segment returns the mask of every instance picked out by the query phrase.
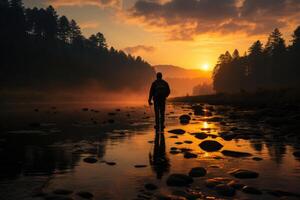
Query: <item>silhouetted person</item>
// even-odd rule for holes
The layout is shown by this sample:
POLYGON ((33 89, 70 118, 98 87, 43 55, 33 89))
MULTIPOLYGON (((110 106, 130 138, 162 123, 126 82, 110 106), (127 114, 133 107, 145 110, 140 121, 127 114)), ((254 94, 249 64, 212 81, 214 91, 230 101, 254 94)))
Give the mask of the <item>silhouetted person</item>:
POLYGON ((152 167, 152 169, 156 172, 158 180, 159 179, 161 179, 164 173, 164 172, 168 172, 170 166, 168 158, 166 156, 166 151, 165 138, 163 133, 156 131, 154 145, 153 154, 153 158, 151 154, 150 155, 150 163, 152 167))
POLYGON ((170 89, 168 83, 164 80, 162 78, 162 73, 158 72, 157 75, 157 79, 152 83, 149 94, 149 98, 148 101, 149 105, 152 105, 152 98, 154 102, 155 116, 155 120, 156 122, 155 129, 159 130, 159 127, 161 131, 162 130, 166 127, 164 126, 165 114, 165 107, 166 99, 169 95, 170 93, 170 89))

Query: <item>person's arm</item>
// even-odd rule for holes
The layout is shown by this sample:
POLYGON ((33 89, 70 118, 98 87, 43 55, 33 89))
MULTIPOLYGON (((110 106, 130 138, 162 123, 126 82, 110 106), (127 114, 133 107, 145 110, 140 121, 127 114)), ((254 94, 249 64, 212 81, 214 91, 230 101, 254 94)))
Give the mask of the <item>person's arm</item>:
POLYGON ((166 96, 167 98, 169 96, 171 91, 170 90, 169 84, 166 82, 167 87, 167 91, 166 96))
POLYGON ((152 105, 152 101, 154 90, 154 83, 152 83, 149 93, 149 96, 148 101, 149 105, 152 105))

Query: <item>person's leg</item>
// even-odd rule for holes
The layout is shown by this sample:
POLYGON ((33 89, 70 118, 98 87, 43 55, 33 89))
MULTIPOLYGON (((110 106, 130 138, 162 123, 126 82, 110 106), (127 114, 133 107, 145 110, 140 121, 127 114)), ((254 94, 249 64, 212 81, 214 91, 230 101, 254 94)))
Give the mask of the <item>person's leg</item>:
POLYGON ((165 101, 162 101, 160 105, 160 115, 161 119, 160 117, 161 121, 160 119, 162 129, 164 129, 165 125, 164 127, 165 117, 165 101))
POLYGON ((160 112, 159 105, 157 101, 154 101, 154 105, 155 115, 155 121, 156 123, 155 128, 158 129, 159 128, 159 124, 160 112))

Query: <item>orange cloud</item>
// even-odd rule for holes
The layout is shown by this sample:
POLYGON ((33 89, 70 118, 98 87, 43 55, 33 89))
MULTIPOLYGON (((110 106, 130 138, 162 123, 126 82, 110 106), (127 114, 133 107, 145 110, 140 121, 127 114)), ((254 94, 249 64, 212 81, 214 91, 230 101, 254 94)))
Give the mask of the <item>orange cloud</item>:
POLYGON ((71 6, 83 6, 88 5, 101 7, 120 7, 122 2, 120 1, 122 0, 48 0, 48 3, 54 6, 54 7, 71 6))
POLYGON ((150 53, 155 51, 156 50, 155 47, 151 46, 141 45, 136 45, 138 46, 127 47, 123 49, 126 52, 130 54, 135 54, 145 52, 150 53))
POLYGON ((133 19, 151 29, 156 29, 166 34, 169 40, 191 40, 200 35, 210 33, 215 33, 225 35, 229 34, 260 35, 268 33, 276 27, 281 28, 295 27, 300 21, 300 0, 211 0, 171 0, 163 2, 156 0, 149 1, 143 0, 138 0, 128 12, 129 18, 133 19))

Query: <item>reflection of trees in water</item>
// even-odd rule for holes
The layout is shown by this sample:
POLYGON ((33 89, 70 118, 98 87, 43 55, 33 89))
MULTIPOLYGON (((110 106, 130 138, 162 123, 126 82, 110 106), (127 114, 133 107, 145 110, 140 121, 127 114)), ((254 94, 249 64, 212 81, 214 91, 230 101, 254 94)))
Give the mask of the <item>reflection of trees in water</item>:
POLYGON ((260 153, 263 149, 264 148, 264 144, 268 151, 268 153, 271 159, 277 163, 281 165, 283 157, 286 153, 286 145, 287 145, 284 139, 280 138, 276 139, 260 139, 250 140, 250 145, 255 151, 259 151, 260 153))
POLYGON ((255 150, 259 152, 261 152, 263 150, 264 144, 263 140, 259 139, 255 139, 257 140, 250 140, 250 146, 255 150))
POLYGON ((72 169, 75 165, 80 159, 80 155, 76 154, 72 154, 72 152, 60 147, 52 148, 44 146, 32 146, 21 145, 17 146, 10 146, 4 149, 3 154, 1 157, 3 162, 0 167, 1 171, 1 177, 14 178, 21 174, 28 175, 48 175, 52 174, 57 171, 72 169))
POLYGON ((282 162, 283 157, 286 153, 286 144, 284 144, 284 142, 273 141, 271 142, 266 142, 266 146, 271 159, 275 161, 276 163, 281 164, 282 162))
POLYGON ((167 158, 166 154, 166 150, 164 133, 156 132, 155 134, 155 138, 153 151, 153 155, 149 154, 150 162, 152 168, 157 175, 157 178, 160 179, 163 177, 164 173, 168 172, 170 167, 169 159, 167 158))

